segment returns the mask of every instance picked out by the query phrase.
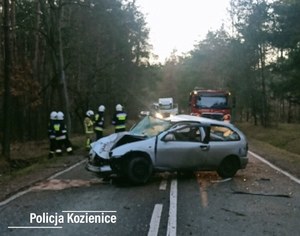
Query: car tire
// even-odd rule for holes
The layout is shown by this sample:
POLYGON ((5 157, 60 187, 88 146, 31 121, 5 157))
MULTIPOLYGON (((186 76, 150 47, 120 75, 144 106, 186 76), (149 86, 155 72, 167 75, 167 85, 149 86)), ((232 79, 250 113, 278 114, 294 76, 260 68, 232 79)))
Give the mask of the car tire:
POLYGON ((127 171, 128 180, 134 184, 143 184, 147 182, 151 176, 152 174, 153 168, 152 164, 150 160, 144 157, 139 156, 133 157, 128 160, 127 171))
POLYGON ((236 173, 239 169, 239 163, 237 159, 235 157, 231 156, 232 157, 228 157, 223 160, 217 170, 218 175, 223 178, 230 178, 234 177, 236 173))

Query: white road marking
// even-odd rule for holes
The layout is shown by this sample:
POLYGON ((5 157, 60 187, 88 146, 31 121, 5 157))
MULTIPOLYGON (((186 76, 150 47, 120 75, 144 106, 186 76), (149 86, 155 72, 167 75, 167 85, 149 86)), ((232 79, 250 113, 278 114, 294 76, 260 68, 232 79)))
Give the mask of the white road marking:
POLYGON ((47 180, 50 180, 55 178, 69 171, 82 164, 87 161, 85 159, 75 164, 64 170, 54 174, 55 175, 50 176, 47 180))
POLYGON ((0 206, 1 206, 5 205, 19 197, 22 196, 31 191, 31 188, 29 188, 25 190, 17 193, 13 195, 7 199, 1 202, 0 201, 0 206))
POLYGON ((292 180, 297 183, 300 184, 300 179, 299 179, 295 177, 289 173, 285 171, 274 165, 260 156, 251 151, 248 151, 249 155, 250 154, 257 159, 266 164, 275 170, 277 170, 278 171, 292 180))
POLYGON ((177 226, 177 180, 175 179, 176 180, 172 180, 171 184, 170 195, 170 201, 169 212, 168 225, 167 232, 167 236, 176 236, 177 226))
MULTIPOLYGON (((0 206, 1 206, 5 205, 19 197, 23 196, 24 195, 32 190, 32 187, 29 187, 23 191, 17 193, 13 195, 7 199, 1 202, 0 201, 0 206)), ((66 172, 71 170, 72 169, 85 162, 87 161, 85 160, 83 160, 79 162, 62 171, 59 172, 49 177, 47 180, 50 180, 66 172)))
POLYGON ((200 194, 200 198, 202 205, 204 208, 208 206, 208 195, 206 190, 207 184, 206 180, 201 180, 199 176, 197 176, 197 181, 199 185, 200 194))
POLYGON ((162 180, 159 187, 159 190, 166 190, 167 186, 167 180, 162 180))
POLYGON ((161 204, 156 204, 153 211, 151 219, 149 231, 148 232, 148 236, 156 236, 158 235, 159 227, 161 216, 163 205, 161 204))

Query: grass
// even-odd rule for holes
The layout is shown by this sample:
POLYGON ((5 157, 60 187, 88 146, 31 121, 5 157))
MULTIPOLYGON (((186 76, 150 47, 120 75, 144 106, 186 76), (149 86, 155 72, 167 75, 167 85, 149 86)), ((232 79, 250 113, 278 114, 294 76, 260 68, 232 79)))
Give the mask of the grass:
POLYGON ((300 155, 300 124, 279 124, 275 126, 268 128, 264 128, 260 126, 255 126, 251 124, 247 123, 240 123, 236 125, 245 133, 248 138, 263 142, 269 144, 273 146, 287 151, 293 153, 300 155))
POLYGON ((270 162, 300 178, 300 124, 279 124, 275 126, 268 128, 264 128, 260 126, 255 126, 251 124, 247 123, 240 123, 236 125, 245 133, 249 143, 249 149, 269 160, 270 162))
MULTIPOLYGON (((34 141, 23 143, 15 143, 11 144, 11 157, 9 163, 2 159, 0 159, 0 174, 3 178, 4 176, 8 176, 12 178, 17 175, 25 175, 35 170, 40 168, 49 166, 58 165, 62 163, 64 159, 55 158, 48 160, 49 144, 49 140, 44 140, 42 141, 38 141, 34 142, 34 141)), ((81 151, 81 146, 83 147, 84 140, 84 136, 74 136, 71 140, 73 147, 76 152, 81 151)))

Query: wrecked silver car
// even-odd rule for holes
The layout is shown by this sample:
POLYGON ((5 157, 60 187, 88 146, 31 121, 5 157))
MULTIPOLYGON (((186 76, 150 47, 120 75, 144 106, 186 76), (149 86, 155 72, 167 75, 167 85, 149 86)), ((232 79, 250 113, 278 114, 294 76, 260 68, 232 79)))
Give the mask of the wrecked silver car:
POLYGON ((89 155, 89 159, 86 168, 90 171, 102 174, 114 173, 118 175, 125 176, 132 182, 136 184, 141 184, 147 182, 153 173, 157 171, 194 171, 198 170, 215 171, 223 178, 233 177, 239 169, 245 168, 248 162, 247 154, 248 148, 247 140, 243 133, 232 124, 205 118, 187 115, 177 115, 164 120, 155 118, 150 116, 145 117, 134 127, 129 132, 115 133, 101 139, 91 144, 91 149, 89 155))

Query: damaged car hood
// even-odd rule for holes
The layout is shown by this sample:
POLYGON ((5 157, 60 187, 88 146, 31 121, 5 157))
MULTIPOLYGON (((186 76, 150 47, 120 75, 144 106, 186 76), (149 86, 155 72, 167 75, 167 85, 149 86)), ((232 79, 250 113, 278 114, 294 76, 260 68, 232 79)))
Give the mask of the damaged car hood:
POLYGON ((90 157, 94 157, 94 154, 104 159, 109 159, 109 154, 111 150, 117 147, 125 144, 144 140, 155 136, 159 133, 167 129, 171 125, 171 121, 168 121, 147 116, 135 125, 130 131, 126 132, 115 133, 108 136, 102 138, 95 142, 91 143, 90 157))
POLYGON ((104 159, 109 159, 109 153, 112 148, 114 145, 116 143, 123 137, 128 134, 130 133, 128 132, 122 132, 118 133, 115 133, 100 139, 98 141, 91 143, 91 151, 94 151, 96 154, 104 159))

